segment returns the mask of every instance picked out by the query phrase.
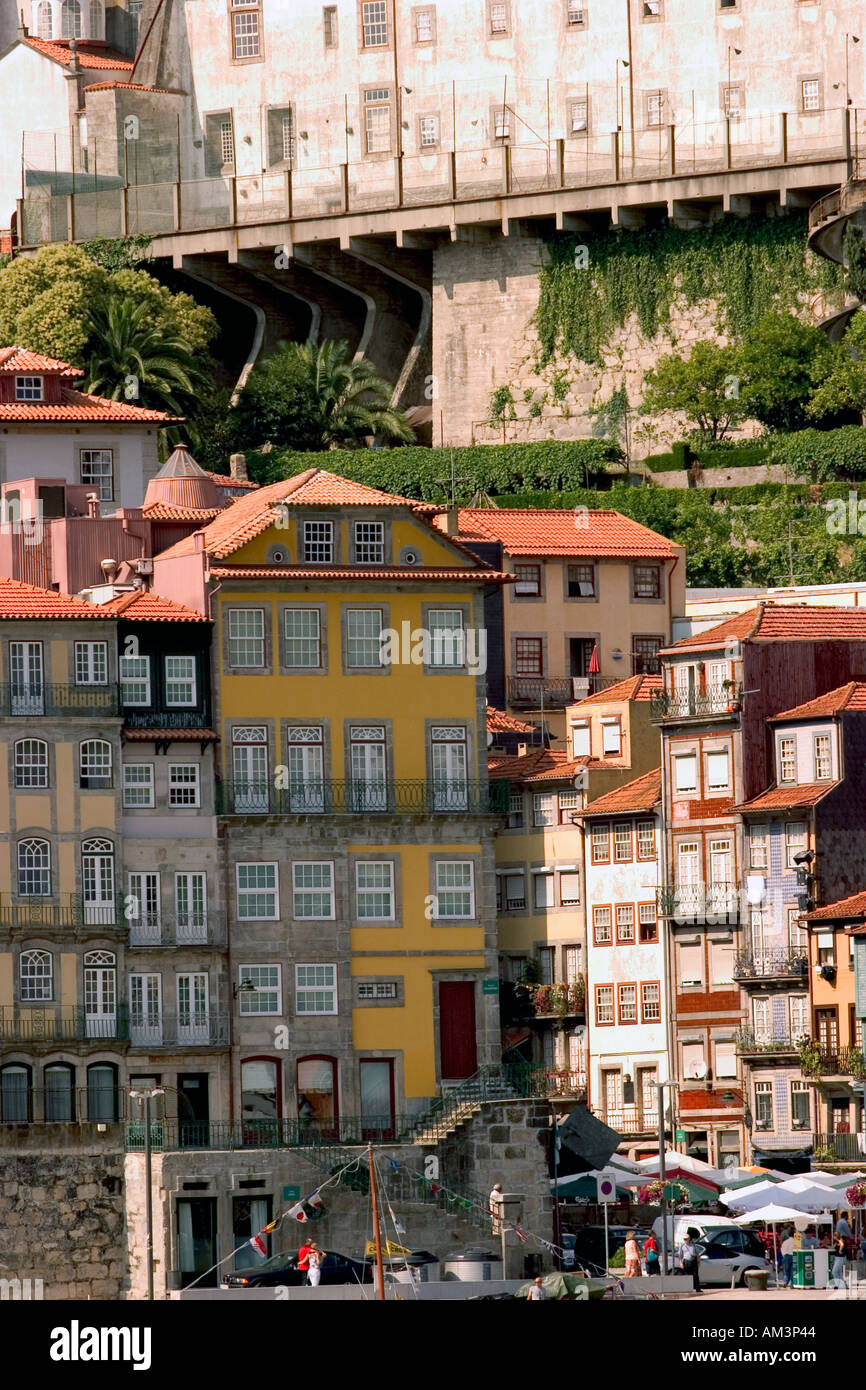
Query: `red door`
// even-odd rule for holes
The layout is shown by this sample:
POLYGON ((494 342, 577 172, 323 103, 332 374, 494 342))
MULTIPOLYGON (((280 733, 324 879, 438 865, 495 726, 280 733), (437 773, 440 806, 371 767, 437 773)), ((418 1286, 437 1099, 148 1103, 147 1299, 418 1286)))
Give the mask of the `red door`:
POLYGON ((439 988, 440 1022, 440 1045, 441 1079, 446 1080, 459 1080, 473 1075, 477 1069, 475 1002, 475 986, 472 981, 462 982, 441 982, 439 988))

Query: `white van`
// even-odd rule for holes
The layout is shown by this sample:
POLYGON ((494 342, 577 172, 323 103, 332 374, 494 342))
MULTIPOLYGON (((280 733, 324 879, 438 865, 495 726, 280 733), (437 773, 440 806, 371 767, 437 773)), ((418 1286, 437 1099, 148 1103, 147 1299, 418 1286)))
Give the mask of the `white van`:
MULTIPOLYGON (((701 1215, 693 1213, 672 1217, 669 1213, 667 1219, 669 1252, 678 1248, 690 1228, 698 1232, 698 1238, 705 1238, 705 1231, 731 1227, 738 1230, 737 1222, 728 1217, 701 1215)), ((653 1230, 660 1247, 662 1231, 662 1218, 658 1217, 653 1224, 653 1230)))

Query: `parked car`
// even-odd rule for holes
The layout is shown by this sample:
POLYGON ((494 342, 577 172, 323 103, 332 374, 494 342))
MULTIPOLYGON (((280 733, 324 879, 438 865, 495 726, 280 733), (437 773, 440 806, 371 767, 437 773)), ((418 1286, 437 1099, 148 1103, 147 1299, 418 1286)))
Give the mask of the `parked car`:
MULTIPOLYGON (((222 1287, 228 1289, 253 1287, 300 1286, 306 1283, 306 1272, 297 1268, 297 1252, 274 1255, 259 1265, 232 1271, 222 1277, 222 1287)), ((345 1256, 335 1252, 327 1252, 322 1265, 321 1285, 337 1285, 372 1282, 372 1269, 366 1261, 345 1256)))
MULTIPOLYGON (((563 1261, 563 1269, 570 1270, 584 1267, 590 1274, 604 1270, 605 1256, 605 1231, 603 1225, 582 1227, 573 1233, 563 1235, 562 1244, 567 1256, 563 1261), (566 1262, 570 1255, 570 1263, 566 1262)), ((616 1252, 624 1246, 629 1231, 634 1230, 637 1236, 639 1247, 642 1254, 644 1243, 650 1233, 649 1228, 637 1226, 609 1226, 608 1231, 608 1257, 612 1258, 616 1252)))
POLYGON ((745 1281, 745 1273, 747 1269, 767 1270, 768 1266, 763 1245, 754 1232, 740 1229, 713 1228, 708 1224, 699 1240, 695 1242, 699 1257, 699 1276, 702 1284, 713 1285, 717 1284, 729 1286, 732 1281, 741 1287, 745 1281))

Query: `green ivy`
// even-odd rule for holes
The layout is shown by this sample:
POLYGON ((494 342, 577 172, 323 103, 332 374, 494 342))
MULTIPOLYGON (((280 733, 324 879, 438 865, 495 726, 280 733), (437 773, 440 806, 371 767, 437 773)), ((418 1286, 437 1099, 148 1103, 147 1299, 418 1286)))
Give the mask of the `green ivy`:
POLYGON ((495 389, 491 394, 489 409, 489 423, 494 426, 500 424, 506 419, 515 419, 515 414, 513 397, 509 386, 503 386, 495 389))
POLYGON ((610 231, 589 240, 589 265, 585 270, 575 265, 576 237, 560 234, 548 244, 549 255, 540 268, 540 298, 535 320, 541 346, 540 369, 558 352, 570 353, 580 361, 602 365, 602 348, 633 311, 647 339, 662 331, 670 332, 670 305, 680 295, 689 306, 711 299, 718 305, 718 327, 735 339, 742 339, 771 307, 795 308, 800 294, 820 292, 828 295, 842 289, 844 268, 814 256, 806 246, 806 216, 794 213, 776 218, 724 216, 720 221, 687 231, 668 225, 655 229, 610 231))
POLYGON ((81 248, 90 259, 97 262, 109 271, 116 271, 135 267, 143 261, 153 239, 150 234, 136 234, 125 237, 112 239, 108 238, 101 238, 81 243, 81 248))

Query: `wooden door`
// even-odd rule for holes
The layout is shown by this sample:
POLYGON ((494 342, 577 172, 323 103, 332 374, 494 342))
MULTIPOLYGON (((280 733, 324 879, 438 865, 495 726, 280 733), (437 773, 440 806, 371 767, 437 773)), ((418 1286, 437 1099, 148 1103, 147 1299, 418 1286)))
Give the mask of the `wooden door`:
POLYGON ((473 1075, 477 1068, 475 1005, 475 986, 472 981, 460 982, 442 982, 439 987, 440 1023, 440 1054, 441 1076, 442 1080, 461 1080, 473 1075))

